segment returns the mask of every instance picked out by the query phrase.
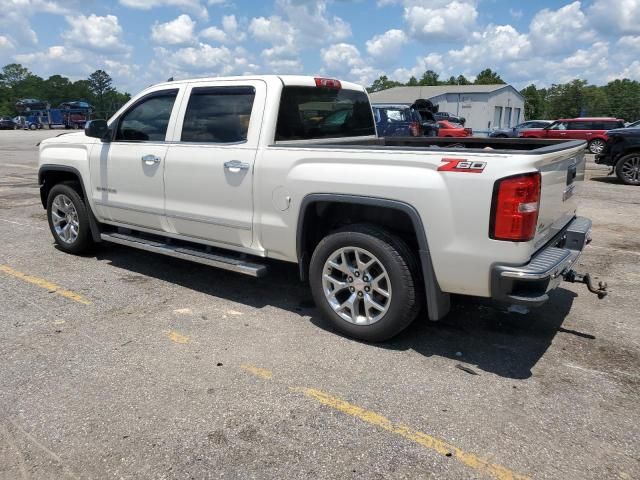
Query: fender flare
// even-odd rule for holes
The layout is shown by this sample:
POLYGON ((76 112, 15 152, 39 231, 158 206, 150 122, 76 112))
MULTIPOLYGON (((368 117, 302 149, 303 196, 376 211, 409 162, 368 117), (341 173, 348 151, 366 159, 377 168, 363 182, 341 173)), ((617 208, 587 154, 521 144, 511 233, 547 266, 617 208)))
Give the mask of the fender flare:
POLYGON ((312 203, 323 202, 348 203, 369 206, 389 208, 398 210, 408 215, 415 231, 419 248, 419 256, 424 282, 428 316, 430 320, 439 320, 447 314, 450 308, 450 295, 441 290, 434 271, 425 229, 421 217, 415 208, 409 204, 400 201, 375 197, 341 194, 318 193, 305 195, 300 206, 296 231, 296 251, 302 279, 306 278, 305 266, 307 261, 307 252, 303 252, 303 247, 305 218, 312 203))
POLYGON ((43 164, 38 171, 38 183, 40 190, 40 195, 43 208, 47 209, 47 199, 45 193, 44 177, 47 172, 63 172, 73 174, 77 179, 81 187, 87 210, 89 219, 89 225, 93 241, 98 243, 102 241, 100 236, 101 232, 100 226, 93 212, 80 171, 73 167, 61 165, 43 164))

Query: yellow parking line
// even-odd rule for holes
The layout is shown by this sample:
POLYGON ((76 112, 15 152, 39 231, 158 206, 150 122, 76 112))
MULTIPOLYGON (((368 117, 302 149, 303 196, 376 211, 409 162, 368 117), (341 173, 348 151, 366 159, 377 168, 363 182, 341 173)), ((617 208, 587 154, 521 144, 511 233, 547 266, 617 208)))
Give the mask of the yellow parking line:
POLYGON ((181 344, 185 344, 189 342, 190 338, 176 331, 168 330, 162 332, 168 337, 168 338, 175 343, 181 344))
POLYGON ((81 295, 72 291, 64 289, 58 285, 41 278, 30 275, 16 270, 8 266, 0 264, 0 271, 14 277, 42 288, 62 296, 66 298, 85 305, 89 305, 93 303, 81 295))
POLYGON ((529 477, 518 474, 500 465, 492 463, 487 460, 478 457, 442 440, 421 432, 412 429, 405 425, 392 422, 382 415, 355 405, 316 389, 309 388, 295 389, 299 390, 306 396, 324 405, 383 429, 394 434, 414 442, 428 449, 445 456, 454 458, 469 467, 500 480, 528 480, 529 477))
POLYGON ((264 379, 272 379, 273 375, 271 371, 266 369, 261 368, 250 364, 245 364, 240 365, 242 369, 256 376, 260 377, 264 379))

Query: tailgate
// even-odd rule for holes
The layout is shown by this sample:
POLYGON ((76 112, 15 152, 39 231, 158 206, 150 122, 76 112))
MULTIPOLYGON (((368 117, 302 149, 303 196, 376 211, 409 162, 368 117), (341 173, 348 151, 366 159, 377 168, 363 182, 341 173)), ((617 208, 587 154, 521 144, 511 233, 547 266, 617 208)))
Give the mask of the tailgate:
POLYGON ((580 182, 584 181, 585 161, 584 149, 580 147, 556 154, 551 158, 545 160, 539 168, 542 178, 540 208, 539 213, 537 230, 534 240, 536 249, 542 246, 564 228, 569 221, 576 215, 577 204, 576 191, 580 182))

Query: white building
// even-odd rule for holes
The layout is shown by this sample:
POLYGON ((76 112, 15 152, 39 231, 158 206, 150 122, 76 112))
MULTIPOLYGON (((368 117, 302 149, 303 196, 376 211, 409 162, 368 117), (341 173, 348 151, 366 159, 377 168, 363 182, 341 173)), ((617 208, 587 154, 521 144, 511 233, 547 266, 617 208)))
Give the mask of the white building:
POLYGON ((486 132, 494 128, 501 128, 512 127, 524 120, 524 97, 511 85, 500 84, 496 85, 452 85, 430 86, 406 86, 396 87, 369 94, 372 104, 380 103, 401 104, 411 105, 417 99, 427 99, 438 105, 440 112, 448 112, 466 119, 466 126, 479 133, 486 132))

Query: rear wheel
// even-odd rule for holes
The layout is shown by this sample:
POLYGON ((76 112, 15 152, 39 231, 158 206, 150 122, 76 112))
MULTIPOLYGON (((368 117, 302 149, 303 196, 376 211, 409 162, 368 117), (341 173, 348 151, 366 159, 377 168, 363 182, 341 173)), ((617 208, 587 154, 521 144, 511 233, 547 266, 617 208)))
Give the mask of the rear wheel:
POLYGON ((604 140, 600 139, 594 139, 589 142, 588 146, 588 150, 593 154, 597 154, 601 153, 604 149, 605 148, 605 144, 604 140))
POLYGON ((336 329, 349 336, 367 341, 384 341, 396 335, 407 327, 415 318, 421 306, 422 298, 416 259, 406 244, 399 238, 377 227, 366 225, 353 225, 326 236, 318 245, 311 259, 310 272, 311 289, 316 304, 322 313, 336 329))
POLYGON ((48 223, 56 244, 65 252, 79 254, 88 250, 92 244, 88 213, 84 201, 70 183, 64 183, 53 186, 48 195, 47 208, 48 223))
POLYGON ((623 157, 617 162, 615 170, 616 170, 616 174, 621 181, 629 185, 640 185, 640 152, 634 152, 623 157))

